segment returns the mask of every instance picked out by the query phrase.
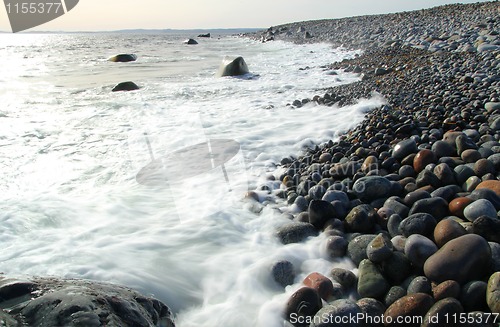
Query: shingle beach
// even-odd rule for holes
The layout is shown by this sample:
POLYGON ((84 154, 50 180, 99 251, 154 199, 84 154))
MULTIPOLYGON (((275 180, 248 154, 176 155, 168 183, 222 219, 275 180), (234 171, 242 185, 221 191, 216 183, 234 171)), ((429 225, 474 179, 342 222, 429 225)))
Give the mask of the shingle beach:
MULTIPOLYGON (((291 106, 314 105, 331 106, 332 110, 378 93, 386 99, 386 104, 368 113, 361 124, 340 137, 294 157, 282 158, 282 175, 271 177, 279 181, 279 188, 273 189, 265 185, 247 194, 250 199, 262 199, 263 191, 288 207, 283 212, 291 222, 275 232, 282 244, 297 243, 322 233, 327 236, 324 246, 332 262, 331 274, 325 275, 311 270, 299 289, 284 304, 283 318, 292 326, 498 326, 500 310, 500 183, 499 179, 500 163, 500 4, 496 2, 443 6, 425 10, 392 14, 294 23, 273 27, 251 36, 264 42, 279 40, 294 42, 327 42, 350 49, 362 49, 362 54, 353 59, 331 64, 326 70, 332 73, 341 70, 359 74, 359 82, 318 91, 306 99, 290 99, 291 106), (335 267, 336 259, 348 257, 358 268, 351 271, 335 267)), ((293 282, 299 268, 287 261, 278 261, 271 267, 275 280, 285 287, 293 282)))

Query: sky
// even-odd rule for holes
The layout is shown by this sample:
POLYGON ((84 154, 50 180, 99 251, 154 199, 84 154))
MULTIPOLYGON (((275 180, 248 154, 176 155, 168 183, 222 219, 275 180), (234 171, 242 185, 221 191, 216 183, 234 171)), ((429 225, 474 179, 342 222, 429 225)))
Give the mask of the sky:
MULTIPOLYGON (((469 0, 456 1, 448 0, 296 0, 253 0, 247 1, 233 0, 112 0, 80 0, 75 8, 59 18, 34 28, 29 31, 103 31, 125 29, 200 29, 217 28, 264 28, 285 23, 316 19, 335 18, 415 10, 453 3, 473 3, 487 1, 469 0)), ((0 9, 0 31, 11 31, 6 9, 3 5, 0 9)))

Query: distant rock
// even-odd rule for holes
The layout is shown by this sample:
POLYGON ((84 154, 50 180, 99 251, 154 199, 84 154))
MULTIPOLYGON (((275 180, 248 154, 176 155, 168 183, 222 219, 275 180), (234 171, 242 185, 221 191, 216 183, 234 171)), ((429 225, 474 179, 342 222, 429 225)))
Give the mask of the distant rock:
POLYGON ((238 76, 243 75, 249 73, 249 70, 247 65, 245 61, 242 57, 238 57, 234 59, 231 60, 230 58, 226 57, 221 64, 218 71, 217 76, 221 77, 228 76, 238 76))
POLYGON ((123 91, 127 91, 138 90, 139 88, 139 86, 135 84, 135 83, 131 81, 126 81, 128 82, 122 82, 116 85, 112 90, 112 92, 123 91))
POLYGON ((483 52, 496 51, 500 50, 500 46, 491 44, 483 43, 477 47, 477 51, 479 52, 483 52))
POLYGON ((137 56, 134 54, 119 54, 108 58, 108 61, 115 62, 128 62, 135 61, 137 60, 137 56))
POLYGON ((199 43, 194 39, 191 38, 186 40, 182 43, 189 45, 196 45, 199 43))
POLYGON ((199 34, 198 37, 205 38, 209 38, 211 37, 211 33, 207 33, 205 34, 199 34))

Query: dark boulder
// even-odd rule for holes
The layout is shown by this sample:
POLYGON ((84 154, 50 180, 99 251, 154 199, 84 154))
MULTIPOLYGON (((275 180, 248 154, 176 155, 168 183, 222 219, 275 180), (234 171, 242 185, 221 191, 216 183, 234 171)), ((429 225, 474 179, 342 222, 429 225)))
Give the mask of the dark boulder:
POLYGON ((123 91, 128 91, 137 90, 140 88, 135 83, 131 81, 126 81, 128 82, 122 82, 116 85, 112 90, 112 92, 123 91))
POLYGON ((108 61, 117 62, 130 62, 135 61, 137 60, 137 56, 133 54, 119 54, 109 58, 108 61))
POLYGON ((19 325, 36 326, 159 326, 174 327, 175 325, 169 308, 157 299, 146 297, 133 290, 116 285, 93 281, 74 279, 40 278, 32 278, 28 280, 9 279, 2 277, 0 281, 0 294, 2 294, 3 308, 10 313, 11 318, 19 321, 19 325))

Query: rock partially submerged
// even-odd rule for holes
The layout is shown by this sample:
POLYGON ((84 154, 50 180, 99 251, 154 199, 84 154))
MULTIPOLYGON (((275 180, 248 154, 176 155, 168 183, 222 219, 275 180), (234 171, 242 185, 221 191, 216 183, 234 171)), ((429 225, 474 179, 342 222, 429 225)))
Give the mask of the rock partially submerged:
POLYGON ((185 39, 184 44, 191 45, 196 45, 199 43, 194 39, 191 38, 186 40, 185 39))
POLYGON ((218 77, 231 76, 238 76, 243 75, 249 73, 248 67, 245 61, 242 57, 238 57, 233 59, 226 57, 221 64, 218 71, 217 75, 218 77))
POLYGON ((112 92, 125 91, 139 90, 139 86, 133 82, 131 81, 125 81, 127 82, 122 82, 116 85, 112 90, 112 92))
POLYGON ((137 56, 134 54, 119 54, 108 58, 108 61, 115 62, 130 62, 135 61, 137 60, 137 56))
POLYGON ((4 311, 0 313, 0 325, 5 326, 77 326, 93 327, 104 326, 152 326, 175 327, 169 308, 157 299, 146 297, 131 289, 112 284, 85 280, 71 279, 43 278, 15 279, 0 277, 0 302, 4 311))

